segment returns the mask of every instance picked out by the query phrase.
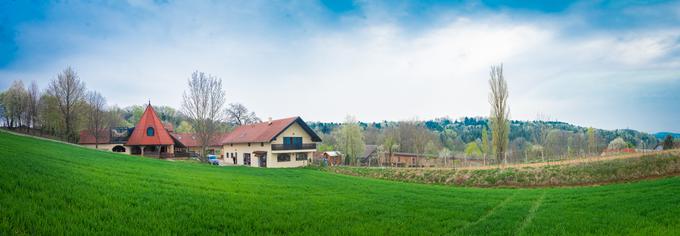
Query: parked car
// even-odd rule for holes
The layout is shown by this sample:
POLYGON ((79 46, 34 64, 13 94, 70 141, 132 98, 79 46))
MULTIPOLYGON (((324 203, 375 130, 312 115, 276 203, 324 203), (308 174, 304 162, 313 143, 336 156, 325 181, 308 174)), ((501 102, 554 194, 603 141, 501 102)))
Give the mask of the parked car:
POLYGON ((208 155, 208 162, 212 165, 219 165, 219 160, 218 160, 216 155, 208 155))

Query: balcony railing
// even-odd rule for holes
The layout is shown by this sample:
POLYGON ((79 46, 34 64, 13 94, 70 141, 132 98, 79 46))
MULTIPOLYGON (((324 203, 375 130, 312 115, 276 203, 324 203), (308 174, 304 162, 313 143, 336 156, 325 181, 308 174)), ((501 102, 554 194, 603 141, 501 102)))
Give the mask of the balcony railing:
POLYGON ((295 150, 305 150, 316 149, 316 143, 303 143, 301 144, 273 144, 271 145, 272 151, 276 151, 295 150))

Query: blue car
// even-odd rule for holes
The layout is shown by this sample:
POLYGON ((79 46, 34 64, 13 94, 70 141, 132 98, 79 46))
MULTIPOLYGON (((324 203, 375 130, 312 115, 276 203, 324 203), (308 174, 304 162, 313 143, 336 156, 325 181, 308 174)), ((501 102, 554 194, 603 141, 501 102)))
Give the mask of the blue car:
POLYGON ((219 160, 218 160, 216 155, 208 155, 208 162, 212 165, 219 165, 219 160))

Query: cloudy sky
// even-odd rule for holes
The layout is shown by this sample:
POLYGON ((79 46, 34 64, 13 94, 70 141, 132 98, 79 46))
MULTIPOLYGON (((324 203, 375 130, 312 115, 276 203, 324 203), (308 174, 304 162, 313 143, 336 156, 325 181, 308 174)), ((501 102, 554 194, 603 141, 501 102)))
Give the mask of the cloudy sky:
POLYGON ((590 1, 584 2, 538 1, 534 3, 507 3, 495 0, 487 1, 263 1, 72 1, 42 2, 9 0, 0 2, 0 89, 5 90, 13 80, 36 81, 43 87, 67 66, 73 66, 89 89, 100 91, 111 105, 123 106, 147 103, 178 107, 189 76, 196 69, 222 78, 229 102, 241 102, 262 117, 300 116, 310 121, 341 121, 348 113, 364 121, 427 119, 439 117, 488 116, 488 81, 490 65, 502 63, 510 91, 511 118, 519 120, 532 120, 539 117, 608 129, 629 128, 651 132, 680 130, 680 2, 648 1, 590 1))

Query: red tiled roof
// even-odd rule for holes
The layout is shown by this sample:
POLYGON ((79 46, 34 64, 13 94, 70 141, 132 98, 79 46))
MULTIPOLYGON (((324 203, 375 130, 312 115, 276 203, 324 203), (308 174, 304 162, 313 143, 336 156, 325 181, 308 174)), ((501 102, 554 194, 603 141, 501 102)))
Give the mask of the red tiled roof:
MULTIPOLYGON (((188 147, 199 147, 200 145, 198 141, 198 139, 195 135, 195 133, 171 133, 172 136, 177 140, 183 144, 188 147)), ((221 146, 222 144, 222 140, 229 134, 227 133, 218 133, 209 146, 221 146)))
POLYGON ((141 118, 130 137, 126 145, 170 145, 174 144, 173 140, 168 132, 165 128, 154 110, 151 105, 148 105, 141 118), (154 136, 147 136, 147 129, 151 126, 154 130, 154 136))
POLYGON ((225 144, 230 143, 268 142, 271 141, 278 135, 295 122, 298 122, 312 137, 313 141, 320 141, 320 139, 304 122, 300 117, 292 117, 284 119, 274 120, 270 122, 263 122, 254 124, 238 126, 221 141, 225 144))
POLYGON ((79 144, 106 144, 110 142, 110 134, 107 129, 101 129, 98 133, 98 139, 96 143, 95 141, 95 137, 90 130, 82 130, 80 133, 79 144))

